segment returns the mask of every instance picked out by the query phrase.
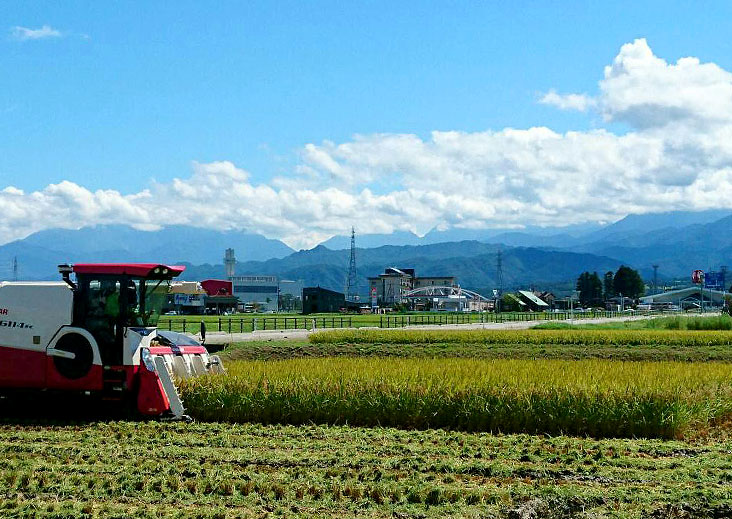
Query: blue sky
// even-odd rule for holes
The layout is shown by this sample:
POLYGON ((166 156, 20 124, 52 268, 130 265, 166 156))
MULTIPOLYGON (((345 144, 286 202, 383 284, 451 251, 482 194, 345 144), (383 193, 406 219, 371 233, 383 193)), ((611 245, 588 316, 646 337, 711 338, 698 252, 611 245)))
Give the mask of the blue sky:
MULTIPOLYGON (((398 134, 429 140, 432 131, 484 132, 545 126, 557 132, 604 129, 620 136, 635 128, 626 120, 593 113, 561 110, 538 102, 549 90, 597 95, 604 68, 612 63, 622 45, 644 37, 655 56, 671 63, 687 55, 732 71, 732 3, 661 2, 463 2, 165 2, 18 2, 6 2, 0 16, 0 188, 11 186, 28 194, 67 180, 92 192, 103 189, 130 196, 150 188, 152 179, 161 185, 192 176, 192 163, 204 165, 226 161, 247 172, 246 183, 280 191, 302 180, 304 146, 349 143, 358 135, 398 134), (24 40, 18 28, 37 30, 45 26, 59 34, 24 40)), ((404 179, 387 171, 343 192, 385 194, 406 188, 404 179)), ((258 225, 242 214, 238 226, 276 235, 278 231, 258 225)), ((426 222, 424 226, 462 224, 459 217, 426 222)), ((312 230, 312 241, 333 231, 322 226, 312 230)), ((373 232, 394 229, 394 225, 374 227, 373 232)))

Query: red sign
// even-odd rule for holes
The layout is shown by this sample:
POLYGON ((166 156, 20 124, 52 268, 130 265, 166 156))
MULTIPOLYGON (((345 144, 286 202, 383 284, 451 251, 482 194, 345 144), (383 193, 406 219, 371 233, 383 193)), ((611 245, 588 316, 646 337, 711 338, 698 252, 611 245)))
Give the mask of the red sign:
POLYGON ((692 282, 696 284, 700 284, 704 282, 704 271, 702 270, 694 270, 692 273, 692 282))

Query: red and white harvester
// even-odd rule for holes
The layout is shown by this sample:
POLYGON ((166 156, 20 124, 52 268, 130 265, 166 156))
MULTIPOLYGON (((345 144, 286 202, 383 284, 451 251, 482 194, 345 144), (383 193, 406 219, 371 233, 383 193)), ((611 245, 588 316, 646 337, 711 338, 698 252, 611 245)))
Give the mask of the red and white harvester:
POLYGON ((144 415, 183 417, 185 412, 175 384, 176 379, 225 371, 218 356, 208 354, 206 348, 186 335, 160 330, 156 326, 167 297, 171 280, 183 271, 185 267, 154 264, 77 264, 58 266, 63 282, 0 282, 0 393, 15 390, 63 390, 99 395, 106 399, 135 399, 138 411, 144 415))

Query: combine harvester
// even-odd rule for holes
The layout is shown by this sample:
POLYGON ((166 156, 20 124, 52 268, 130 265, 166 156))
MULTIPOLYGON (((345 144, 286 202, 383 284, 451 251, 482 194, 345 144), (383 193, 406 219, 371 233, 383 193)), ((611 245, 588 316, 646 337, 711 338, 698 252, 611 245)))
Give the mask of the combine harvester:
POLYGON ((185 335, 156 329, 156 325, 167 298, 171 280, 183 271, 184 267, 153 264, 77 264, 58 266, 63 282, 0 282, 0 394, 20 390, 68 391, 101 396, 103 400, 134 401, 139 412, 144 415, 183 418, 185 411, 175 385, 175 379, 214 373, 224 373, 219 356, 209 355, 205 347, 185 335))

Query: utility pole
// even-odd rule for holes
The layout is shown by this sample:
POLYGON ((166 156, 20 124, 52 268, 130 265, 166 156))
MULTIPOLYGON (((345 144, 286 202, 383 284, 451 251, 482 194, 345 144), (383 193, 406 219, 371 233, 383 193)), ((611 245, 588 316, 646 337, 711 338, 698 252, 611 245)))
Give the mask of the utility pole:
POLYGON ((726 277, 728 269, 728 266, 724 265, 720 265, 722 289, 724 295, 725 291, 726 293, 726 277))
POLYGON ((16 255, 13 259, 12 267, 13 273, 13 281, 18 281, 18 264, 17 257, 16 255))
POLYGON ((653 288, 654 294, 658 294, 658 271, 659 265, 657 264, 652 265, 652 266, 654 274, 653 275, 653 288))
POLYGON ((345 291, 345 300, 348 301, 358 300, 356 263, 355 246, 355 228, 352 227, 349 264, 348 268, 345 291))

